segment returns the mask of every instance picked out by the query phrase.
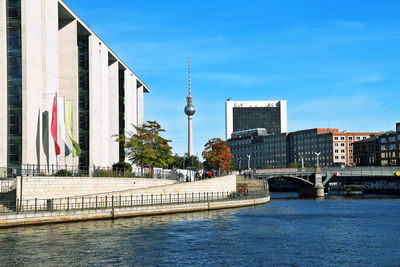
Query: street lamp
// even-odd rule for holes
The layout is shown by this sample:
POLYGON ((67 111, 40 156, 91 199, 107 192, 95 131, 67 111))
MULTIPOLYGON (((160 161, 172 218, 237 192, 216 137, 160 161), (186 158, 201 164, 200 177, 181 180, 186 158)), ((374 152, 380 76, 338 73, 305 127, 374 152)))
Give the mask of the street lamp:
POLYGON ((241 161, 242 159, 240 157, 238 158, 237 159, 239 163, 239 171, 241 168, 241 161))
POLYGON ((317 162, 316 166, 319 167, 319 157, 321 153, 322 152, 314 152, 314 153, 317 157, 317 162))
POLYGON ((301 159, 301 168, 304 169, 304 156, 303 156, 299 154, 299 156, 301 159))
POLYGON ((249 154, 247 155, 248 161, 248 170, 250 170, 250 161, 251 155, 249 154))

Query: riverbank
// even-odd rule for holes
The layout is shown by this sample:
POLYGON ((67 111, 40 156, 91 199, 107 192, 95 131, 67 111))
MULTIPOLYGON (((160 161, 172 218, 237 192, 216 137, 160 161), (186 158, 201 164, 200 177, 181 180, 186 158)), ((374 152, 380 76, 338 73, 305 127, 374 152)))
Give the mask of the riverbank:
POLYGON ((118 207, 102 209, 90 209, 63 211, 44 212, 32 213, 6 214, 0 215, 0 228, 7 228, 30 225, 37 225, 55 223, 64 223, 84 221, 114 219, 127 217, 146 216, 167 214, 191 212, 212 210, 233 208, 266 204, 270 201, 270 196, 265 196, 267 197, 230 200, 213 201, 193 203, 179 203, 156 205, 124 207, 118 207))

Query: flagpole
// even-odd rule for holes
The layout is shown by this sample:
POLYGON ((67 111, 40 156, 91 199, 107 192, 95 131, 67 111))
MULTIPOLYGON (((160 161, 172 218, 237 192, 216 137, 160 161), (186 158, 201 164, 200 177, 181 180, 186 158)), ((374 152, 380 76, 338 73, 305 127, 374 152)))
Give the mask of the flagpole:
MULTIPOLYGON (((57 110, 58 104, 58 94, 56 91, 55 95, 56 99, 56 113, 58 112, 58 108, 57 110)), ((58 172, 58 156, 56 151, 56 168, 58 172)), ((58 128, 57 126, 56 134, 56 141, 58 138, 58 128)), ((58 113, 57 115, 57 119, 58 121, 58 113)), ((56 120, 56 122, 58 126, 58 123, 56 120)))

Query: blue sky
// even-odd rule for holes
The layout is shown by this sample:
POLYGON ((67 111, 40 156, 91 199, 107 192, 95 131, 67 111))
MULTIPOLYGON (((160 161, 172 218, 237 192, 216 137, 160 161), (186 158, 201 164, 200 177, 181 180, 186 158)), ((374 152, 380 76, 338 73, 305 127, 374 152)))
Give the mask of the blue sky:
POLYGON ((215 1, 186 1, 64 0, 148 86, 152 92, 145 96, 145 119, 158 121, 166 130, 165 137, 171 139, 174 153, 183 154, 187 149, 187 118, 183 111, 188 89, 187 58, 191 56, 192 86, 193 101, 197 111, 193 118, 194 150, 200 157, 204 144, 210 139, 216 137, 225 138, 225 100, 275 100, 286 99, 288 107, 288 131, 319 127, 329 127, 352 131, 373 131, 392 130, 400 119, 399 101, 400 97, 400 1, 297 0, 287 1, 215 1))

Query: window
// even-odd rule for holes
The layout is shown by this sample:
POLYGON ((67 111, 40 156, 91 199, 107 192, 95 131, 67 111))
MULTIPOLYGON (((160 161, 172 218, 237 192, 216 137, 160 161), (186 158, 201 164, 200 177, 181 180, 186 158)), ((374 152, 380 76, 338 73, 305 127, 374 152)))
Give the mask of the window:
POLYGON ((395 136, 390 136, 388 140, 390 141, 388 142, 395 142, 395 136))
POLYGON ((353 156, 349 156, 349 159, 353 159, 353 156))
POLYGON ((380 140, 381 143, 386 143, 387 141, 388 140, 384 137, 383 136, 380 140))
POLYGON ((344 140, 345 140, 345 137, 344 136, 340 136, 342 137, 339 139, 344 140))
POLYGON ((338 146, 338 143, 334 143, 334 146, 338 146))
POLYGON ((334 140, 338 140, 338 137, 336 136, 335 135, 334 140))
POLYGON ((349 152, 352 153, 353 151, 354 150, 350 149, 349 152))
POLYGON ((341 143, 341 146, 344 147, 345 145, 345 143, 341 143))
POLYGON ((396 144, 390 144, 389 146, 389 150, 395 150, 396 148, 396 144))
POLYGON ((348 140, 353 140, 353 138, 354 137, 350 136, 349 135, 348 140))
POLYGON ((339 159, 339 157, 337 156, 335 156, 335 159, 339 159))
POLYGON ((338 153, 338 150, 335 150, 335 153, 338 153))
POLYGON ((380 148, 381 151, 385 151, 386 149, 386 145, 381 145, 380 148))
POLYGON ((356 140, 360 140, 360 137, 358 136, 357 135, 356 140))
POLYGON ((342 148, 341 153, 345 153, 345 149, 344 151, 342 148))
POLYGON ((345 156, 341 156, 341 159, 345 159, 345 156))

